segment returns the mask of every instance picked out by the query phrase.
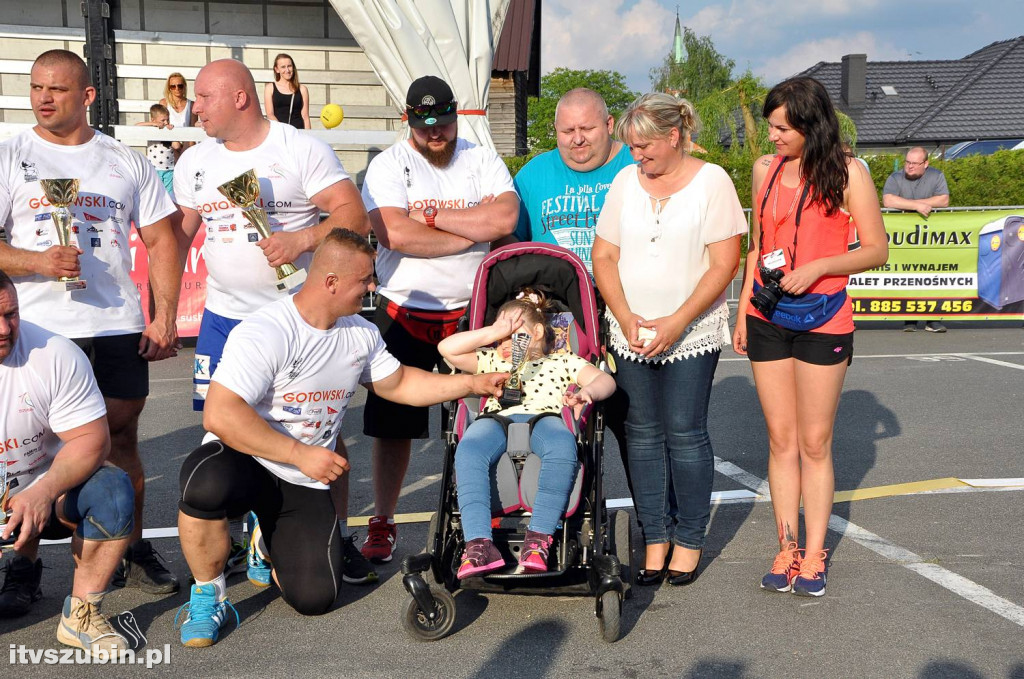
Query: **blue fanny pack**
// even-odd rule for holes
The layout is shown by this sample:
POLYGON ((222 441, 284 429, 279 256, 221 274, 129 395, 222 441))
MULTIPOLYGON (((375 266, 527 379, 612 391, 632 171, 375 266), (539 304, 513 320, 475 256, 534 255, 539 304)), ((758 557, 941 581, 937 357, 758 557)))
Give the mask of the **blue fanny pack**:
MULTIPOLYGON (((812 330, 821 326, 834 317, 843 306, 847 298, 846 288, 832 295, 807 293, 799 296, 785 295, 778 303, 774 312, 769 320, 773 323, 787 329, 800 332, 812 330)), ((762 286, 755 280, 753 284, 753 292, 756 296, 762 286)))

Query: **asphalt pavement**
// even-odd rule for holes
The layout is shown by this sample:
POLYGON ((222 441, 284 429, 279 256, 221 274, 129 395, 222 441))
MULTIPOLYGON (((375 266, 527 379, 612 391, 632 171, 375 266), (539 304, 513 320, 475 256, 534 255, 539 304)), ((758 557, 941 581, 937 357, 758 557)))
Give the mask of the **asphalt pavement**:
MULTIPOLYGON (((762 498, 715 505, 698 581, 690 587, 635 588, 622 607, 623 638, 612 645, 601 641, 592 598, 458 594, 455 632, 433 644, 414 641, 402 630, 401 556, 421 551, 427 537, 425 521, 400 525, 396 560, 380 568, 381 584, 367 587, 345 586, 333 611, 312 619, 293 612, 272 588, 258 592, 242 575, 230 580, 229 594, 242 620, 210 649, 180 647, 172 622, 187 594, 155 598, 135 590, 113 590, 103 605, 108 613, 131 610, 154 650, 169 650, 170 662, 150 668, 19 664, 16 649, 60 649, 54 635, 63 598, 70 589, 72 565, 68 545, 42 546, 44 597, 25 618, 0 621, 7 677, 67 676, 342 677, 875 677, 982 677, 1024 679, 1024 489, 999 488, 1000 480, 1024 477, 1020 438, 1024 393, 1024 332, 1019 328, 953 328, 945 335, 880 328, 859 330, 838 416, 834 446, 837 491, 860 489, 869 497, 836 504, 828 540, 832 558, 827 595, 816 600, 763 592, 757 586, 776 552, 771 506, 762 498)), ((140 427, 147 482, 146 529, 175 527, 179 464, 202 438, 201 419, 191 411, 191 350, 152 368, 150 397, 140 427)), ((726 350, 717 370, 709 425, 718 463, 715 491, 758 489, 767 475, 767 440, 747 361, 726 350)), ((437 437, 417 444, 399 508, 400 513, 430 512, 436 509, 442 445, 437 437)), ((341 428, 352 455, 351 516, 367 516, 372 506, 369 441, 360 433, 365 392, 359 390, 341 428)), ((608 437, 606 487, 609 499, 628 498, 616 444, 608 437)), ((183 582, 189 574, 176 537, 154 539, 154 544, 183 582)))

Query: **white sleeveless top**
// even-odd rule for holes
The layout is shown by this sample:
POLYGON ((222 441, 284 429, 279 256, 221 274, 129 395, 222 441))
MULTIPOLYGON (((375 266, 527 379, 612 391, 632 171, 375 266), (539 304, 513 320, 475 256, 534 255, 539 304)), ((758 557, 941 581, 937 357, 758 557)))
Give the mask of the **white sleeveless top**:
POLYGON ((179 113, 168 103, 167 107, 169 114, 169 122, 175 127, 185 127, 189 126, 189 122, 191 115, 192 100, 186 98, 186 105, 183 110, 179 113))

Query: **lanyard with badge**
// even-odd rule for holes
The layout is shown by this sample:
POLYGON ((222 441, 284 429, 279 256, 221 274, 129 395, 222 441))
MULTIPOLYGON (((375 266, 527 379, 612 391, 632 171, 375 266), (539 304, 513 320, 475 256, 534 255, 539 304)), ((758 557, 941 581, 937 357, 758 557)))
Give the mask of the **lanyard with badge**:
POLYGON ((782 183, 779 176, 789 158, 784 158, 780 163, 771 177, 761 203, 759 214, 760 231, 759 236, 759 252, 761 256, 760 269, 773 270, 782 268, 786 263, 785 251, 780 247, 774 247, 777 243, 780 226, 796 211, 793 245, 790 255, 791 269, 795 267, 799 228, 801 221, 803 207, 809 194, 810 186, 804 179, 800 179, 802 188, 781 219, 777 218, 778 197, 781 192, 782 183), (764 248, 764 210, 773 187, 776 189, 772 208, 772 217, 774 221, 773 246, 771 252, 765 253, 764 248), (775 186, 776 179, 779 179, 779 186, 775 186))

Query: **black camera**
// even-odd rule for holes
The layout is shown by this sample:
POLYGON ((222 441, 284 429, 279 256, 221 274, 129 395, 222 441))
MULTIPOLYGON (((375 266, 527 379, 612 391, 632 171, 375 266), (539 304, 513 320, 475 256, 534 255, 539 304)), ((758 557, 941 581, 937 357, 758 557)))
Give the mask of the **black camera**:
POLYGON ((771 319, 777 305, 785 294, 781 287, 780 282, 785 273, 780 269, 767 269, 763 267, 759 267, 763 285, 759 291, 751 297, 750 301, 754 308, 766 318, 771 319))

